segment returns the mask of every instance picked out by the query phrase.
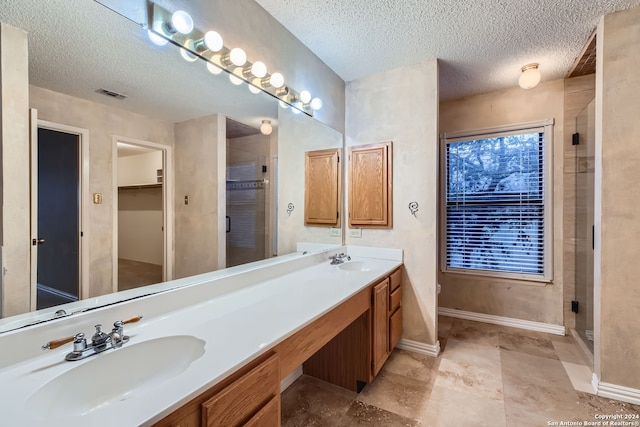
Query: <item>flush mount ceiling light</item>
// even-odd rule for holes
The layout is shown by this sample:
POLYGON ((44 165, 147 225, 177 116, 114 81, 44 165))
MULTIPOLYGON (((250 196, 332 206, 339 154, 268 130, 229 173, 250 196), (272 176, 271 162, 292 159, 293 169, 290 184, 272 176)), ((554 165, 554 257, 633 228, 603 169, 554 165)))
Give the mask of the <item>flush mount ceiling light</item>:
POLYGON ((519 86, 524 89, 529 89, 533 88, 538 85, 541 79, 541 75, 539 69, 538 71, 539 64, 535 63, 531 63, 526 65, 521 68, 522 73, 519 78, 519 86))
POLYGON ((266 65, 260 61, 252 62, 248 60, 246 52, 242 49, 237 47, 232 49, 224 46, 222 35, 214 31, 202 31, 195 27, 193 19, 187 12, 180 10, 172 13, 152 1, 147 1, 149 13, 147 29, 149 38, 159 46, 166 45, 169 41, 181 48, 181 54, 185 60, 192 61, 199 58, 206 61, 207 67, 213 74, 217 74, 216 69, 227 72, 231 81, 235 84, 247 83, 251 92, 261 91, 270 95, 280 101, 281 105, 292 106, 295 112, 303 112, 310 116, 323 105, 319 98, 313 98, 309 91, 297 92, 287 85, 282 74, 277 72, 269 74, 266 65))
POLYGON ((272 132, 272 126, 270 120, 262 120, 262 125, 261 123, 260 129, 261 133, 265 135, 270 135, 272 132))

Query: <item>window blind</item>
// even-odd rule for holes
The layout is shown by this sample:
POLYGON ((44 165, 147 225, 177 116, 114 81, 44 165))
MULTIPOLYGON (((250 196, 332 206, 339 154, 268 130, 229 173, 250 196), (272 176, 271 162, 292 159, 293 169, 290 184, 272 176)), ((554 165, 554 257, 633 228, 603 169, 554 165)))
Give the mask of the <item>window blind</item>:
POLYGON ((513 273, 543 275, 545 266, 544 247, 545 182, 544 171, 544 131, 497 136, 488 136, 481 139, 447 142, 445 155, 446 195, 446 268, 495 271, 513 273))

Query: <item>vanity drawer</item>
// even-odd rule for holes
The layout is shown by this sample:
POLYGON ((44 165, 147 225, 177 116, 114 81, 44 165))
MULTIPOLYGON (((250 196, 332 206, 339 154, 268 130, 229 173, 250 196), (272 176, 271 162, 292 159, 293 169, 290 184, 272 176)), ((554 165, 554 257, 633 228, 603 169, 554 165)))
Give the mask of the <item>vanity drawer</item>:
POLYGON ((400 286, 402 279, 402 273, 401 268, 399 268, 393 272, 390 276, 390 292, 392 292, 400 286))
POLYGON ((394 313, 399 306, 400 308, 402 296, 402 290, 399 286, 395 291, 391 292, 390 296, 389 307, 389 313, 394 313))
MULTIPOLYGON (((259 416, 274 416, 268 409, 268 405, 274 405, 273 400, 279 405, 280 386, 278 356, 273 355, 239 378, 208 400, 202 403, 202 426, 221 426, 228 427, 241 426, 260 415, 264 409, 267 414, 259 416)), ((279 418, 275 424, 259 424, 262 426, 279 425, 279 418)))
POLYGON ((260 411, 242 426, 245 427, 263 427, 267 426, 280 427, 280 400, 279 395, 271 399, 260 411))

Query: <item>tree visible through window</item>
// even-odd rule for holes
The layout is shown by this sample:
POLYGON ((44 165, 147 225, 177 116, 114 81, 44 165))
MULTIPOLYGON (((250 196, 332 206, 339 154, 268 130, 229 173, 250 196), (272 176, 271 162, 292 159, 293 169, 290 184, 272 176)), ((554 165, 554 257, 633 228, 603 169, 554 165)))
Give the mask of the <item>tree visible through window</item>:
POLYGON ((543 276, 545 272, 545 217, 544 128, 538 128, 535 132, 486 135, 482 139, 464 140, 445 140, 446 270, 467 269, 543 276))

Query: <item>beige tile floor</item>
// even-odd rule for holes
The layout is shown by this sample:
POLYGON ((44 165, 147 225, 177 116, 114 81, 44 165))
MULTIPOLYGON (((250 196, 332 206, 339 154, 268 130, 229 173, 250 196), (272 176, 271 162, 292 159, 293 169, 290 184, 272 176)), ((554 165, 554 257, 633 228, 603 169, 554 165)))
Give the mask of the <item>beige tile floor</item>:
POLYGON ((439 337, 443 350, 438 359, 396 349, 377 378, 357 394, 306 376, 301 377, 282 394, 282 426, 378 426, 382 427, 409 426, 549 426, 556 422, 596 422, 595 414, 640 414, 640 406, 594 396, 589 383, 591 373, 584 358, 571 338, 464 320, 439 317, 439 337))

